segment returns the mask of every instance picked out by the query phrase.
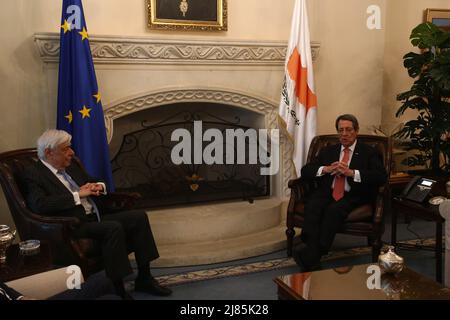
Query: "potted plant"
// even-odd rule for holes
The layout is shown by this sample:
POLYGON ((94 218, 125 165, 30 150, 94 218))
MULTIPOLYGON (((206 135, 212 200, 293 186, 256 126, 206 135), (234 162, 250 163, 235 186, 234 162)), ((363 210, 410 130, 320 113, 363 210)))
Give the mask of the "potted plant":
POLYGON ((409 76, 415 79, 411 89, 398 95, 397 100, 403 102, 396 114, 397 118, 401 116, 409 109, 416 110, 418 114, 416 119, 406 122, 402 129, 396 133, 396 137, 408 140, 406 150, 412 151, 412 156, 406 157, 405 162, 410 166, 423 166, 432 170, 432 174, 437 176, 450 174, 450 100, 450 31, 444 31, 428 21, 414 28, 410 37, 412 45, 421 49, 420 53, 410 52, 404 56, 404 66, 408 70, 409 76))

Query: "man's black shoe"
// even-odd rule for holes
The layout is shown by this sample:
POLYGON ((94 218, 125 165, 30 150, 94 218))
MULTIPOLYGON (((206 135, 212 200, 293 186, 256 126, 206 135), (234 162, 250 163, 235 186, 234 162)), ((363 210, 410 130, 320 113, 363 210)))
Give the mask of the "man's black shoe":
POLYGON ((300 270, 300 272, 307 272, 309 271, 308 268, 303 262, 300 257, 300 253, 298 252, 293 252, 293 258, 300 270))
POLYGON ((135 283, 135 291, 143 292, 159 296, 168 296, 172 294, 172 290, 166 287, 161 286, 154 278, 150 278, 149 280, 136 280, 135 283))
POLYGON ((306 250, 307 246, 303 241, 301 241, 297 242, 294 246, 294 252, 298 252, 296 253, 298 254, 303 251, 306 250))
POLYGON ((302 253, 305 253, 306 249, 306 246, 302 244, 303 245, 298 246, 294 252, 293 251, 293 256, 294 260, 300 269, 300 272, 308 272, 317 271, 322 269, 320 263, 316 263, 312 265, 307 264, 302 258, 302 253))

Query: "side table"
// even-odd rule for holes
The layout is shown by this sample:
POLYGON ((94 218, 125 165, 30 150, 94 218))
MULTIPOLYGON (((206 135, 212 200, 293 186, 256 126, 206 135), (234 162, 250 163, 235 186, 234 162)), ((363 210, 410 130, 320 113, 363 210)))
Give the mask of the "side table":
POLYGON ((18 244, 14 244, 9 247, 6 253, 6 261, 4 264, 0 264, 0 281, 6 282, 38 273, 48 271, 52 269, 52 258, 49 244, 47 242, 41 241, 39 252, 33 255, 22 255, 18 244))

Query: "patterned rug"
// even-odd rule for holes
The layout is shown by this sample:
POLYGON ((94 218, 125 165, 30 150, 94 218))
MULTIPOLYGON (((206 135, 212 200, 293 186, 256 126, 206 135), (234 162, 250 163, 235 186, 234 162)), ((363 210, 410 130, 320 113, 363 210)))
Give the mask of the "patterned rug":
MULTIPOLYGON (((180 285, 193 282, 217 279, 228 277, 240 276, 249 274, 274 270, 295 266, 296 264, 294 260, 286 257, 259 262, 208 269, 197 271, 167 275, 156 277, 159 282, 164 285, 171 286, 180 285)), ((332 252, 322 258, 321 262, 345 258, 372 254, 371 253, 371 247, 360 247, 332 252)), ((405 243, 410 245, 423 246, 435 246, 435 238, 427 239, 402 241, 401 243, 405 243)))

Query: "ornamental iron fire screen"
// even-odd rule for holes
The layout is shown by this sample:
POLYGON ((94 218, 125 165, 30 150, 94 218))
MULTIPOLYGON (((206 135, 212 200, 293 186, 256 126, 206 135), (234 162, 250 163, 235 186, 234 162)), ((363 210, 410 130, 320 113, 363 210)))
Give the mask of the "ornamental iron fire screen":
MULTIPOLYGON (((117 192, 139 192, 142 197, 138 202, 138 207, 145 208, 159 207, 225 200, 239 199, 252 202, 255 197, 270 196, 270 176, 260 175, 260 169, 268 166, 261 164, 258 157, 257 164, 249 164, 249 138, 245 139, 246 160, 244 164, 236 164, 237 144, 234 140, 234 164, 225 164, 225 156, 222 164, 205 164, 203 160, 201 164, 194 164, 194 152, 191 152, 191 164, 185 164, 175 165, 171 158, 172 148, 180 142, 171 140, 172 131, 183 128, 190 132, 192 150, 195 142, 194 121, 202 121, 202 136, 205 131, 212 128, 220 130, 224 138, 223 149, 225 155, 227 141, 225 132, 228 128, 234 130, 241 129, 245 131, 250 128, 242 125, 239 117, 234 117, 232 121, 224 119, 204 111, 190 112, 181 111, 154 124, 144 119, 140 124, 142 129, 124 134, 122 142, 117 155, 112 159, 113 176, 117 192)), ((202 151, 211 142, 202 142, 202 151)))

